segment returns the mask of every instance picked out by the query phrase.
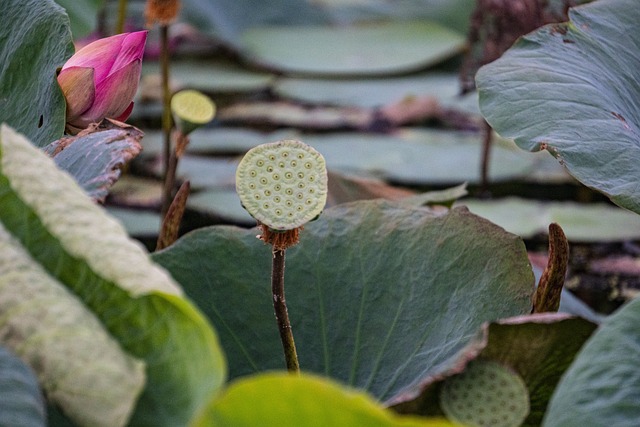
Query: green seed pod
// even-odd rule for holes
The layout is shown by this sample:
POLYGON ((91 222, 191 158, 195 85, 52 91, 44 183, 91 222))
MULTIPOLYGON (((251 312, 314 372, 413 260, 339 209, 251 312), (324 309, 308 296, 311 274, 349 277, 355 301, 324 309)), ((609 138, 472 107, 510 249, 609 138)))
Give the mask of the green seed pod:
POLYGON ((481 427, 519 427, 528 415, 530 408, 528 389, 520 376, 508 368, 496 362, 487 360, 477 359, 467 365, 465 371, 460 374, 447 378, 440 389, 440 404, 443 411, 450 420, 466 426, 481 427))
POLYGON ((243 206, 254 218, 274 231, 291 230, 300 227, 318 216, 325 207, 327 194, 327 174, 325 161, 322 155, 311 147, 299 141, 291 140, 283 140, 277 142, 259 145, 248 152, 241 161, 236 172, 236 189, 243 206))
POLYGON ((195 90, 183 90, 174 94, 171 100, 171 108, 176 126, 182 133, 183 135, 187 135, 199 127, 208 123, 214 118, 216 110, 215 105, 211 99, 205 95, 195 90))

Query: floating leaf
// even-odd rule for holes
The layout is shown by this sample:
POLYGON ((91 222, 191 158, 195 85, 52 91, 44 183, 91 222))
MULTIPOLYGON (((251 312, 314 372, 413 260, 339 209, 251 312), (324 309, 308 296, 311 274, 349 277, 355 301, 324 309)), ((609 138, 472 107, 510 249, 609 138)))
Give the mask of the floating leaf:
POLYGON ((144 208, 157 208, 160 206, 163 188, 162 181, 158 180, 125 174, 114 185, 111 189, 109 195, 109 201, 118 206, 124 206, 144 208))
MULTIPOLYGON (((128 238, 122 227, 88 198, 69 175, 58 170, 53 161, 8 127, 2 124, 0 131, 0 215, 2 226, 13 236, 4 242, 12 242, 2 254, 21 251, 23 263, 74 295, 75 305, 90 312, 124 352, 145 362, 147 382, 135 408, 131 423, 160 426, 185 425, 221 385, 225 376, 225 363, 214 333, 200 313, 182 295, 182 291, 164 270, 151 262, 147 253, 136 243, 128 238)), ((7 281, 14 275, 25 274, 30 270, 7 263, 5 277, 7 281)), ((75 357, 68 359, 67 377, 73 373, 75 357)), ((79 351, 90 354, 92 342, 79 351)), ((34 313, 30 321, 37 321, 39 314, 34 313)), ((35 327, 32 337, 42 331, 35 327)), ((99 400, 101 392, 91 396, 99 400)))
MULTIPOLYGON (((433 199, 440 200, 434 204, 441 203, 442 197, 435 192, 411 197, 414 193, 408 190, 386 184, 378 180, 343 175, 335 172, 329 172, 328 177, 329 190, 327 196, 327 207, 358 200, 364 200, 382 198, 389 200, 402 200, 407 203, 411 203, 415 206, 422 204, 430 204, 433 199)), ((189 208, 206 214, 215 216, 232 223, 250 226, 255 225, 255 221, 242 206, 237 193, 234 189, 220 188, 211 188, 190 196, 188 203, 189 208)))
POLYGON ((457 109, 474 114, 479 114, 477 103, 477 94, 471 94, 464 96, 460 96, 459 80, 456 73, 428 72, 396 77, 376 78, 338 79, 282 78, 277 80, 274 86, 274 91, 280 96, 314 104, 329 104, 343 106, 355 106, 363 108, 374 108, 389 104, 408 97, 427 96, 434 97, 444 107, 457 109))
MULTIPOLYGON (((172 85, 177 89, 189 88, 199 90, 208 93, 233 93, 256 92, 267 90, 271 85, 275 76, 268 73, 253 71, 228 62, 217 60, 171 60, 171 73, 172 85)), ((145 76, 145 90, 142 94, 147 100, 154 99, 161 102, 160 63, 146 60, 143 65, 143 76, 145 76)))
POLYGON ((316 107, 310 107, 279 101, 273 102, 268 101, 264 102, 248 102, 238 103, 222 109, 219 118, 224 124, 249 124, 292 127, 310 129, 330 130, 339 129, 364 129, 369 127, 374 119, 373 112, 357 108, 329 107, 320 106, 316 107))
POLYGON ((0 345, 0 405, 1 423, 6 426, 17 427, 43 427, 47 425, 43 398, 41 394, 37 379, 31 369, 26 365, 14 354, 4 347, 0 345))
POLYGON ((248 58, 262 65, 289 73, 303 73, 333 76, 378 75, 393 74, 412 71, 434 65, 459 53, 464 45, 464 38, 459 34, 436 23, 427 21, 405 21, 401 22, 385 22, 354 26, 275 26, 250 28, 241 35, 242 50, 248 58))
MULTIPOLYGON (((378 135, 343 133, 336 133, 325 135, 305 135, 300 138, 321 152, 325 158, 329 169, 347 172, 365 173, 398 183, 442 185, 458 184, 462 182, 475 183, 479 181, 480 171, 478 160, 482 147, 481 135, 464 132, 432 130, 421 130, 407 128, 389 135, 378 135)), ((490 175, 493 182, 519 179, 524 180, 531 179, 537 169, 545 168, 552 177, 565 174, 549 155, 541 153, 536 156, 521 152, 510 140, 497 139, 492 150, 490 175)))
MULTIPOLYGON (((299 244, 287 252, 287 300, 302 369, 321 373, 370 392, 383 401, 417 386, 423 377, 443 371, 459 350, 467 344, 483 321, 530 312, 533 277, 522 241, 461 208, 439 216, 425 207, 408 207, 378 200, 346 204, 325 210, 318 220, 306 225, 299 244)), ((284 367, 277 329, 273 323, 270 287, 271 249, 256 239, 256 231, 222 226, 201 229, 186 235, 165 251, 154 254, 154 259, 165 266, 209 316, 220 332, 222 343, 229 358, 232 377, 284 367)))
POLYGON ((252 27, 276 24, 283 25, 309 25, 332 24, 343 25, 353 23, 386 20, 428 19, 438 22, 463 34, 467 32, 470 15, 476 0, 397 0, 392 3, 385 3, 378 0, 358 0, 354 1, 334 0, 315 0, 311 2, 302 2, 295 0, 272 0, 267 3, 257 3, 252 0, 183 0, 182 14, 185 19, 198 26, 201 30, 214 34, 232 45, 239 46, 238 36, 245 30, 252 27))
POLYGON ((107 212, 121 223, 129 235, 140 238, 157 236, 159 230, 161 225, 161 218, 159 213, 134 209, 119 208, 110 206, 111 207, 107 207, 107 212))
POLYGON ((547 150, 561 162, 573 176, 586 185, 601 191, 622 207, 640 214, 640 188, 637 184, 637 178, 640 174, 640 89, 636 72, 640 67, 640 59, 636 54, 640 39, 640 11, 635 0, 613 0, 605 2, 595 2, 572 9, 569 14, 571 23, 550 25, 522 38, 498 60, 482 68, 477 75, 481 109, 490 124, 503 136, 514 139, 519 146, 530 151, 547 150))
POLYGON ((56 68, 62 66, 67 58, 74 52, 67 17, 63 9, 51 0, 3 0, 2 7, 3 24, 0 28, 0 92, 0 123, 5 122, 27 136, 36 146, 43 146, 62 136, 65 125, 66 103, 56 79, 56 68))
POLYGON ((574 202, 543 202, 510 197, 504 199, 491 201, 466 199, 462 200, 457 204, 465 205, 474 213, 487 219, 524 238, 529 238, 541 233, 547 233, 548 224, 555 222, 561 226, 570 241, 590 242, 617 241, 640 238, 640 216, 611 205, 600 203, 581 204, 574 202))
POLYGON ((611 426, 634 426, 640 418, 640 407, 637 402, 640 391, 640 373, 637 362, 640 357, 640 331, 637 326, 640 321, 640 299, 636 298, 603 321, 601 326, 582 349, 558 386, 551 401, 543 423, 544 427, 573 427, 602 425, 611 426))
POLYGON ((265 427, 324 427, 328 426, 357 427, 455 427, 446 420, 399 416, 384 409, 366 394, 343 388, 326 379, 309 375, 292 375, 280 373, 272 373, 247 378, 233 383, 223 395, 213 401, 193 427, 223 426, 228 427, 252 427, 258 425, 265 427))
MULTIPOLYGON (((482 147, 481 135, 467 132, 404 128, 388 135, 357 133, 301 134, 288 130, 265 135, 252 133, 245 142, 241 142, 242 134, 221 134, 221 145, 226 145, 222 138, 227 138, 228 146, 249 146, 260 141, 270 142, 280 139, 299 139, 312 146, 324 156, 329 170, 354 175, 377 178, 399 183, 414 185, 457 185, 462 182, 475 183, 479 181, 480 171, 478 160, 482 147)), ((531 182, 564 182, 571 179, 552 157, 545 153, 530 154, 519 149, 509 140, 497 139, 492 150, 490 173, 493 182, 515 180, 531 182)), ((178 175, 191 181, 193 188, 227 186, 232 183, 236 163, 232 161, 185 155, 179 164, 178 175)), ((209 152, 216 143, 216 132, 205 133, 196 152, 209 152)), ((160 139, 154 134, 149 142, 149 153, 158 152, 160 139)), ((159 162, 153 172, 160 175, 161 171, 159 162)))
MULTIPOLYGON (((287 135, 280 132, 275 132, 272 134, 266 134, 245 128, 217 127, 201 129, 190 136, 190 142, 185 153, 198 154, 234 154, 243 153, 260 144, 286 138, 287 135), (281 133, 284 137, 280 137, 281 133)), ((163 137, 160 131, 148 130, 145 134, 143 141, 144 150, 141 156, 150 156, 161 155, 163 148, 163 137)))
POLYGON ((225 222, 229 222, 250 227, 256 225, 256 220, 242 207, 241 202, 235 189, 210 189, 191 195, 187 204, 188 208, 192 209, 201 213, 220 218, 225 222))

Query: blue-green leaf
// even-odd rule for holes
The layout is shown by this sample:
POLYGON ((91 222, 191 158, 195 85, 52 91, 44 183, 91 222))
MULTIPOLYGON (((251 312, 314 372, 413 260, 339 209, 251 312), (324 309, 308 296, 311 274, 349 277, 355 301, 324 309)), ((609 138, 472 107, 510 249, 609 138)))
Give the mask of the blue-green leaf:
POLYGON ((68 18, 63 9, 52 0, 2 0, 2 25, 0 25, 0 123, 5 122, 26 136, 36 146, 43 146, 59 138, 64 132, 66 103, 57 82, 56 71, 73 52, 68 18))
POLYGON ((544 427, 577 427, 590 426, 635 427, 640 419, 640 407, 639 403, 640 389, 640 370, 637 365, 640 358, 640 298, 637 298, 603 321, 600 327, 585 345, 557 387, 544 420, 544 427))
POLYGON ((640 60, 637 50, 640 45, 640 9, 636 0, 611 0, 595 2, 570 10, 570 23, 549 25, 521 39, 499 59, 481 69, 476 78, 480 96, 480 107, 487 120, 502 136, 514 139, 519 146, 530 151, 548 150, 581 182, 604 193, 619 205, 640 214, 640 188, 637 184, 640 168, 640 60))
POLYGON ((0 425, 10 427, 46 427, 46 415, 43 398, 36 378, 32 370, 14 354, 4 347, 0 345, 0 425))

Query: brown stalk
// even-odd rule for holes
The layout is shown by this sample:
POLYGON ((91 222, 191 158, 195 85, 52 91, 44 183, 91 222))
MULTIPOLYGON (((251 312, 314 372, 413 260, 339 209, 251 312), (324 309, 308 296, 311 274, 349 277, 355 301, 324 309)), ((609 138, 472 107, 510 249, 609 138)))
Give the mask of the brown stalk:
POLYGON ((555 223, 549 224, 549 250, 548 263, 541 277, 535 295, 534 293, 532 313, 557 312, 560 304, 561 292, 564 284, 568 264, 569 252, 569 246, 565 235, 561 227, 555 223))

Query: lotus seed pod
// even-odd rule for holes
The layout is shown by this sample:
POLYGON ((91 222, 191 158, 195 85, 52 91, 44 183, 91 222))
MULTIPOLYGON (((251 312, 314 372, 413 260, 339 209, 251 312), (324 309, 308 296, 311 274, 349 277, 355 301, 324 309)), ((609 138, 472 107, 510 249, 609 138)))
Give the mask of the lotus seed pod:
POLYGON ((216 110, 215 105, 211 99, 205 95, 195 90, 183 90, 174 94, 171 100, 171 108, 177 128, 181 131, 183 135, 187 135, 199 127, 208 123, 214 118, 216 110))
POLYGON ((528 415, 530 407, 528 389, 520 376, 508 368, 496 362, 487 360, 478 359, 469 363, 463 373, 445 379, 440 391, 440 404, 443 411, 450 420, 471 427, 516 427, 521 425, 528 415))
POLYGON ((248 152, 241 161, 236 172, 236 189, 243 206, 257 221, 275 231, 293 230, 316 218, 322 211, 326 203, 327 191, 327 174, 325 161, 322 155, 311 147, 299 141, 291 140, 285 140, 277 142, 259 145, 248 152))

